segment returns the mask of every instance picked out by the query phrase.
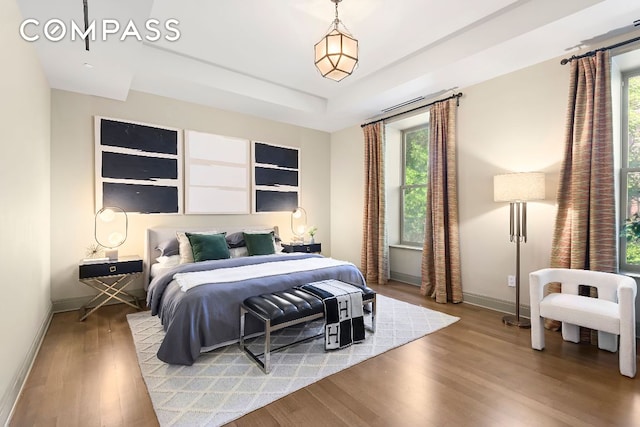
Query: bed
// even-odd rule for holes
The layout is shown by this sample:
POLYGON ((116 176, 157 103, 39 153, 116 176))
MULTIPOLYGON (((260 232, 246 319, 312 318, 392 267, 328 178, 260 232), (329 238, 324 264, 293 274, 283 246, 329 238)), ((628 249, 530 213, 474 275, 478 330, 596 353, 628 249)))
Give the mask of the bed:
MULTIPOLYGON (((152 228, 147 230, 144 260, 145 264, 145 288, 147 292, 147 302, 152 314, 158 316, 164 328, 165 336, 157 353, 159 359, 169 364, 192 365, 201 353, 237 342, 240 335, 239 314, 242 301, 251 296, 281 291, 318 280, 335 279, 365 288, 366 283, 361 273, 355 265, 316 254, 297 253, 289 254, 281 253, 277 237, 277 227, 254 226, 229 228, 212 227, 184 228, 152 228), (231 257, 227 259, 194 260, 183 259, 184 239, 182 235, 179 255, 174 253, 176 235, 189 233, 189 239, 197 239, 193 235, 224 233, 226 237, 231 257), (272 235, 273 254, 260 254, 249 256, 243 241, 237 241, 243 236, 243 232, 250 234, 246 243, 256 254, 254 240, 264 241, 266 234, 272 235), (176 256, 181 257, 182 263, 175 264, 176 256)), ((259 331, 259 324, 246 324, 247 332, 259 331)), ((204 241, 213 240, 218 237, 198 237, 204 241)), ((193 246, 193 256, 198 257, 197 246, 193 246)))

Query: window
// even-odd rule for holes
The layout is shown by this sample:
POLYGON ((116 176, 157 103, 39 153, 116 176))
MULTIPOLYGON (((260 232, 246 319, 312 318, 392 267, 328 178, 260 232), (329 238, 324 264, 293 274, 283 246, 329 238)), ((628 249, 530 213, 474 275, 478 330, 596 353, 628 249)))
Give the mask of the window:
MULTIPOLYGON (((622 106, 622 142, 621 185, 622 193, 620 199, 622 216, 621 220, 623 225, 628 219, 640 222, 640 92, 640 68, 623 75, 622 106)), ((628 227, 621 233, 620 250, 620 269, 624 271, 640 271, 640 238, 637 233, 632 233, 632 228, 628 227)))
POLYGON ((426 208, 426 199, 428 163, 429 129, 428 124, 402 131, 402 166, 401 205, 401 245, 422 246, 424 242, 424 232, 426 208))

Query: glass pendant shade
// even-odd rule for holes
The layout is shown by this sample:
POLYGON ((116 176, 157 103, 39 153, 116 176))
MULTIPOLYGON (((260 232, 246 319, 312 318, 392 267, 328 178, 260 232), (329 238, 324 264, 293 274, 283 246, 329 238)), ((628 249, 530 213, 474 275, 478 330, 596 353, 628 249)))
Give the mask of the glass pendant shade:
POLYGON ((322 76, 337 81, 339 81, 348 76, 352 73, 356 66, 358 61, 358 41, 342 32, 337 29, 334 29, 315 45, 315 64, 322 76))
POLYGON ((340 31, 339 27, 340 21, 337 14, 337 3, 341 0, 333 0, 336 4, 336 18, 333 24, 333 29, 328 33, 314 46, 315 54, 315 64, 322 76, 331 79, 335 81, 339 81, 350 75, 358 64, 358 41, 346 31, 340 31))

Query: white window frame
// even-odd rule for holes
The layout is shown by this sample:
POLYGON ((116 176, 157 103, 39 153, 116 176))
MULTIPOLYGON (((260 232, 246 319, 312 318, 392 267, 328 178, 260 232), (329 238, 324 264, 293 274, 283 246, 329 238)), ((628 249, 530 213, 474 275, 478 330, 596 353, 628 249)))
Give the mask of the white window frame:
MULTIPOLYGON (((401 168, 402 180, 400 188, 400 244, 405 246, 422 247, 424 243, 424 233, 422 241, 416 242, 405 240, 404 230, 405 214, 405 191, 416 188, 427 187, 427 181, 423 184, 418 184, 406 185, 406 137, 408 133, 416 131, 423 128, 429 129, 429 122, 420 125, 401 130, 402 137, 401 150, 402 148, 401 161, 401 168)), ((426 204, 425 206, 425 216, 426 214, 426 204)))
MULTIPOLYGON (((640 173, 640 167, 636 167, 632 168, 628 167, 628 137, 629 133, 628 126, 628 105, 629 101, 628 96, 628 82, 630 78, 636 77, 640 77, 640 68, 636 68, 622 74, 621 107, 621 156, 619 202, 620 223, 623 227, 627 218, 627 205, 628 189, 627 191, 628 175, 631 173, 640 173)), ((619 235, 619 267, 620 271, 640 273, 640 265, 636 264, 629 264, 625 261, 627 260, 626 251, 627 245, 625 228, 621 228, 619 235)))

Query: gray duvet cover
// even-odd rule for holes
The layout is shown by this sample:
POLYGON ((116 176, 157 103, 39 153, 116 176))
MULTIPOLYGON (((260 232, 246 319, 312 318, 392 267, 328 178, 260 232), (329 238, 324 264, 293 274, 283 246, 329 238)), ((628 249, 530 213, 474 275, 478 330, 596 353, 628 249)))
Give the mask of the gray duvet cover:
MULTIPOLYGON (((200 271, 287 260, 322 256, 314 254, 271 255, 234 258, 224 260, 208 261, 181 265, 154 279, 148 287, 147 302, 152 315, 158 315, 165 331, 165 337, 157 353, 159 359, 169 364, 192 365, 204 348, 213 347, 239 339, 239 313, 241 301, 251 296, 280 291, 293 287, 320 280, 335 279, 361 287, 365 286, 365 281, 359 270, 351 264, 286 274, 269 276, 232 282, 204 284, 183 292, 180 287, 173 279, 174 273, 200 271)), ((248 318, 247 328, 249 332, 258 330, 257 323, 248 318)))

